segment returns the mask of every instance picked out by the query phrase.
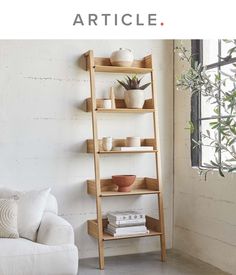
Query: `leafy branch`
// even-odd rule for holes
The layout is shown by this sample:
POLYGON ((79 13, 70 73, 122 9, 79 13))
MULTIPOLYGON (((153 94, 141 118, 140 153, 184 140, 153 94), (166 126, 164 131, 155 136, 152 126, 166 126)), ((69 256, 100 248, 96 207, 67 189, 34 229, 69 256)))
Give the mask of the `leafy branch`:
MULTIPOLYGON (((205 175, 213 169, 217 169, 222 177, 224 176, 225 172, 231 172, 236 171, 236 64, 232 63, 230 72, 226 73, 223 69, 218 71, 210 70, 207 67, 195 60, 195 55, 192 54, 182 45, 176 48, 181 61, 186 62, 191 66, 181 75, 177 82, 177 89, 185 90, 189 90, 192 96, 195 94, 199 94, 206 99, 207 104, 213 105, 213 113, 211 118, 215 120, 209 124, 209 128, 204 133, 200 128, 200 136, 199 140, 194 140, 194 147, 201 146, 210 147, 214 149, 214 159, 210 160, 210 163, 203 164, 209 169, 204 169, 200 168, 200 173, 205 175), (219 153, 221 153, 221 157, 219 157, 219 153)), ((223 42, 232 45, 228 51, 228 55, 224 57, 220 57, 220 60, 230 62, 236 52, 236 40, 224 40, 223 42)), ((195 130, 190 122, 190 130, 195 132, 195 130)))

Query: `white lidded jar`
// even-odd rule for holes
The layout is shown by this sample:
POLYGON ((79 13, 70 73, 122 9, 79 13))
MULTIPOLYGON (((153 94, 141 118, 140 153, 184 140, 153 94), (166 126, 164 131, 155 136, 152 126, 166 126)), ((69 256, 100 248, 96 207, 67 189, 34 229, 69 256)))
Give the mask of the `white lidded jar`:
POLYGON ((115 51, 111 54, 110 61, 112 65, 112 66, 127 67, 131 66, 134 60, 134 56, 131 50, 130 49, 120 48, 119 50, 115 51))

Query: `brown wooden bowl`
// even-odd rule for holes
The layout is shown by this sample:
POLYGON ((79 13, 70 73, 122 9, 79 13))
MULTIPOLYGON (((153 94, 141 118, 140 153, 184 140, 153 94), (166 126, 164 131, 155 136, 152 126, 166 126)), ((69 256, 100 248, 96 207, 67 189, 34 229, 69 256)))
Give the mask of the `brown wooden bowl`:
POLYGON ((136 178, 136 176, 134 175, 116 175, 112 176, 112 182, 118 186, 118 192, 130 192, 131 190, 131 186, 134 182, 136 178))

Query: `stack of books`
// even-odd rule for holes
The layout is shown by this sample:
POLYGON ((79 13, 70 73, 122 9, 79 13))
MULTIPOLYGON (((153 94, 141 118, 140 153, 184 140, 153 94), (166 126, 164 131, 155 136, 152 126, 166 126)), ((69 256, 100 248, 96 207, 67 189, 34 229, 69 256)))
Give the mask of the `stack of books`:
POLYGON ((146 224, 146 218, 144 214, 136 211, 123 211, 121 212, 117 211, 115 212, 109 212, 107 215, 108 220, 108 224, 107 227, 105 231, 111 235, 115 237, 130 235, 134 235, 143 234, 149 233, 149 232, 145 224, 146 224))

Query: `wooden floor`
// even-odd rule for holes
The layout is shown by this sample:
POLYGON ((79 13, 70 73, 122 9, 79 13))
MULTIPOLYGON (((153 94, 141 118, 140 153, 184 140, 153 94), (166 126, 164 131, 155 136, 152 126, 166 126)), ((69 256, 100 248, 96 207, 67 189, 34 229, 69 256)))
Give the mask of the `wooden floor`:
POLYGON ((214 267, 195 258, 188 256, 176 251, 168 251, 167 262, 164 263, 160 262, 160 253, 151 253, 131 255, 126 256, 106 257, 104 262, 106 262, 104 271, 100 271, 98 268, 98 259, 86 259, 80 261, 79 275, 146 275, 144 274, 153 275, 224 275, 228 274, 214 267))

